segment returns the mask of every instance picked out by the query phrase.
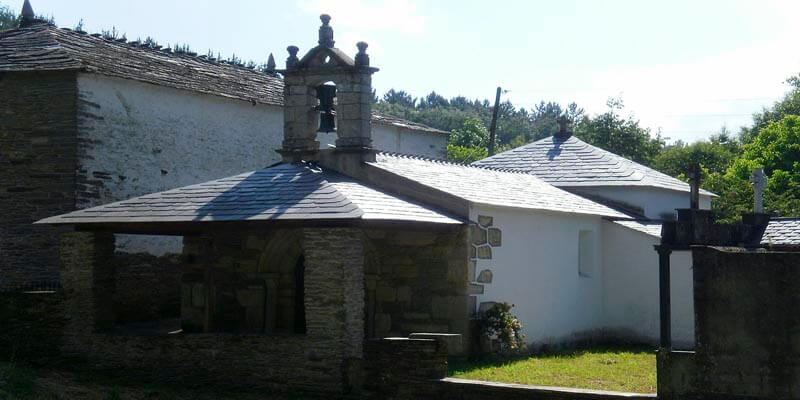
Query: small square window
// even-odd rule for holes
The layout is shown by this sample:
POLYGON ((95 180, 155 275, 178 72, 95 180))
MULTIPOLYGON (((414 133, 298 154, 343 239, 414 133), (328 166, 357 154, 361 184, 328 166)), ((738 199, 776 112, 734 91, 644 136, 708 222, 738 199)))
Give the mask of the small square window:
POLYGON ((592 277, 594 273, 595 256, 594 231, 590 230, 579 230, 579 252, 578 256, 579 260, 579 276, 584 277, 592 277))

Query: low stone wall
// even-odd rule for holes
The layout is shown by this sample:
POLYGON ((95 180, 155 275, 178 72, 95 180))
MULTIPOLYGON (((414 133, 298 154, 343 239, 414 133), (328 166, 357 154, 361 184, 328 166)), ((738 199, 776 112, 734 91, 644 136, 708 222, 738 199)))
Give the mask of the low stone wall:
POLYGON ((400 231, 391 231, 371 229, 366 230, 367 244, 366 249, 367 327, 368 337, 379 338, 391 336, 406 337, 411 333, 426 332, 461 334, 467 343, 469 339, 468 318, 468 298, 467 293, 468 277, 467 230, 459 228, 437 232, 404 230, 400 231))
MULTIPOLYGON (((156 373, 161 379, 190 381, 258 390, 346 393, 358 385, 364 328, 363 323, 363 259, 361 232, 350 228, 305 228, 300 230, 305 260, 305 303, 307 332, 303 334, 288 334, 208 333, 143 336, 113 333, 115 318, 112 299, 116 287, 113 257, 114 239, 111 233, 74 232, 64 235, 61 246, 67 323, 61 348, 62 356, 86 358, 88 367, 99 369, 124 369, 130 375, 156 373)), ((235 244, 246 245, 248 235, 221 232, 209 236, 208 250, 197 263, 218 269, 225 256, 233 257, 233 264, 252 262, 247 251, 227 252, 223 250, 235 244)))
POLYGON ((800 252, 779 252, 698 246, 692 248, 693 255, 694 293, 696 321, 696 388, 706 398, 751 398, 792 399, 800 397, 800 350, 797 339, 800 328, 800 318, 797 311, 800 306, 800 252))
POLYGON ((0 359, 12 360, 22 360, 36 364, 44 363, 59 357, 64 321, 62 317, 63 293, 59 291, 8 291, 0 293, 0 359))
POLYGON ((692 394, 696 392, 695 381, 696 368, 695 363, 695 352, 691 351, 659 351, 657 355, 657 380, 659 399, 664 400, 677 400, 690 398, 692 394))
POLYGON ((176 318, 180 316, 181 262, 179 255, 167 255, 159 257, 144 253, 133 254, 117 252, 114 257, 116 279, 116 285, 114 295, 114 311, 117 323, 154 320, 166 318, 176 318))
POLYGON ((447 376, 447 347, 445 343, 430 339, 385 338, 365 341, 365 389, 371 397, 376 399, 413 398, 436 392, 437 381, 447 376))

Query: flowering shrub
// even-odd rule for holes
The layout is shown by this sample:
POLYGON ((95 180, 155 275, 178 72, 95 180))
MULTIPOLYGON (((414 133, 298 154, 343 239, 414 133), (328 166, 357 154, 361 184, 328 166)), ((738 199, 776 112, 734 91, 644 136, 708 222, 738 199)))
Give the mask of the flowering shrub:
POLYGON ((521 333, 522 329, 522 325, 518 318, 509 312, 514 305, 503 302, 494 304, 491 308, 481 313, 480 318, 480 323, 481 333, 487 337, 491 338, 496 337, 500 342, 502 349, 515 351, 520 349, 524 343, 524 335, 521 333))

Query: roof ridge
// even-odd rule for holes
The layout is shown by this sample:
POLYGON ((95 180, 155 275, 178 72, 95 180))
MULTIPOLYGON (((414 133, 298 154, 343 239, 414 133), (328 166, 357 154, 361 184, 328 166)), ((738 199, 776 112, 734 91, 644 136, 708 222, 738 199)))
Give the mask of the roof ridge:
POLYGON ((401 158, 405 158, 419 160, 443 165, 447 165, 493 171, 506 173, 521 174, 536 176, 534 175, 523 171, 515 170, 517 169, 495 167, 491 166, 477 165, 451 161, 432 158, 424 156, 404 153, 384 151, 379 151, 378 154, 401 158))
MULTIPOLYGON (((542 179, 558 186, 591 186, 593 183, 576 175, 569 175, 570 171, 581 170, 577 164, 591 166, 612 166, 618 170, 610 177, 617 177, 617 182, 628 180, 628 176, 641 175, 640 179, 633 180, 645 186, 659 187, 670 190, 688 191, 689 187, 688 183, 654 168, 585 141, 573 135, 567 138, 560 138, 556 136, 549 136, 474 162, 473 165, 513 165, 515 169, 528 172, 537 176, 542 175, 542 179), (547 158, 552 162, 560 155, 576 165, 566 169, 561 173, 559 169, 544 170, 549 164, 544 158, 544 151, 547 151, 547 158), (627 172, 624 178, 620 172, 627 172), (562 181, 556 177, 566 178, 562 181), (551 151, 556 154, 551 156, 551 151)), ((601 180, 594 182, 598 187, 615 179, 601 180)), ((702 188, 700 193, 714 195, 702 188)))
MULTIPOLYGON (((210 58, 206 55, 191 51, 174 51, 168 46, 156 45, 158 46, 143 46, 143 42, 138 39, 132 41, 125 38, 112 38, 103 36, 102 32, 89 33, 85 31, 79 31, 66 27, 58 27, 53 24, 48 24, 57 29, 74 34, 92 37, 102 41, 108 44, 123 46, 135 50, 149 51, 174 57, 182 58, 186 58, 215 65, 221 65, 256 72, 255 67, 251 68, 242 63, 231 63, 226 60, 222 60, 214 58, 210 58)), ((264 72, 263 75, 270 76, 274 76, 275 74, 264 72)))

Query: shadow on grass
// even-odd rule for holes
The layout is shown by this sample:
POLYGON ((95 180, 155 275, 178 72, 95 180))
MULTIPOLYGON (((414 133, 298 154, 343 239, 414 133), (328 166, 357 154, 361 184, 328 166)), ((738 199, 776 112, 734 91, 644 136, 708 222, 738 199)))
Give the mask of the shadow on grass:
POLYGON ((450 376, 468 373, 472 371, 487 368, 497 368, 506 366, 532 359, 539 359, 543 360, 550 359, 578 358, 585 355, 594 354, 603 355, 627 353, 635 355, 647 355, 654 354, 656 350, 654 347, 642 345, 603 345, 601 346, 579 347, 556 349, 547 349, 536 352, 526 352, 515 354, 491 354, 478 359, 463 361, 453 361, 449 363, 449 368, 448 375, 450 376))

